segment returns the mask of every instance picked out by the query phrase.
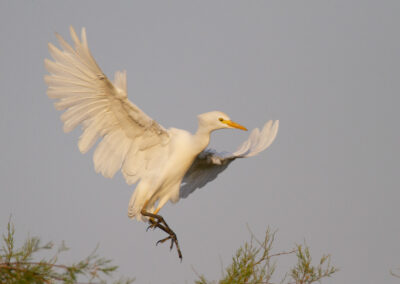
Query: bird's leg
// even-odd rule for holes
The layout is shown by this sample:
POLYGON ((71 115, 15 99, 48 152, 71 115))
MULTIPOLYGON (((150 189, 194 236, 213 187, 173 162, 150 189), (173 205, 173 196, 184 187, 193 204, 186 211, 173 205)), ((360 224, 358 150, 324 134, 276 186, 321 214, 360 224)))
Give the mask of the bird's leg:
POLYGON ((166 223, 162 216, 161 216, 157 214, 160 210, 162 208, 158 208, 152 213, 147 212, 149 211, 145 211, 149 214, 158 215, 159 217, 156 221, 154 218, 150 217, 149 220, 150 225, 147 227, 146 231, 151 228, 154 229, 157 227, 163 230, 164 232, 169 233, 167 227, 169 228, 169 227, 166 223), (161 221, 163 221, 165 225, 161 224, 161 221))
POLYGON ((152 224, 148 227, 154 228, 158 228, 170 235, 165 238, 158 241, 156 244, 163 243, 168 240, 172 240, 171 241, 170 249, 172 249, 174 244, 176 246, 179 258, 180 258, 182 262, 182 255, 178 242, 177 237, 173 230, 170 228, 161 215, 155 214, 160 210, 156 210, 155 213, 151 213, 147 211, 143 209, 142 208, 141 213, 143 216, 150 217, 148 221, 152 224))

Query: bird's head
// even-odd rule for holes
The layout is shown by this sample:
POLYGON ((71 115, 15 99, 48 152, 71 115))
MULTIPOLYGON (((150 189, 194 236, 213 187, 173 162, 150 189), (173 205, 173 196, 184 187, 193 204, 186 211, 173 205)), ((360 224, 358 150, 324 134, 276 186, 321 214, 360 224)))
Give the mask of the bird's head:
POLYGON ((199 124, 199 126, 209 129, 211 131, 219 129, 228 128, 234 128, 243 130, 247 131, 247 128, 237 123, 232 121, 227 114, 224 113, 219 111, 214 111, 206 113, 205 113, 198 116, 199 124))

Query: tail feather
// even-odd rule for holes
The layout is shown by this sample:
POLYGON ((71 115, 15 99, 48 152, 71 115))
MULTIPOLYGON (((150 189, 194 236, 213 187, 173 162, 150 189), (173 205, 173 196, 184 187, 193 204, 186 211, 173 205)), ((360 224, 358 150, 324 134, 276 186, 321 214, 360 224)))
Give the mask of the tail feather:
POLYGON ((153 212, 154 210, 154 203, 148 203, 146 204, 146 201, 149 200, 148 191, 144 190, 144 185, 140 183, 136 188, 134 192, 131 197, 128 208, 128 217, 132 219, 135 219, 139 221, 146 221, 149 219, 141 214, 141 210, 143 209, 149 212, 153 212), (145 203, 146 207, 144 209, 145 203))

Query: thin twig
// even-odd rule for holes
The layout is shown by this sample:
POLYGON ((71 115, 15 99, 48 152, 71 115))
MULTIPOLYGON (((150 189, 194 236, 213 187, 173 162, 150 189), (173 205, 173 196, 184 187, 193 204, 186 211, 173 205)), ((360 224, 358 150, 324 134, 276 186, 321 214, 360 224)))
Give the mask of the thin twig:
POLYGON ((285 252, 275 253, 277 254, 268 255, 264 257, 263 257, 258 261, 254 264, 256 265, 267 259, 271 259, 270 258, 282 255, 287 255, 292 254, 296 252, 296 250, 292 250, 292 251, 285 252))
POLYGON ((282 252, 270 255, 269 257, 271 258, 272 257, 283 255, 285 255, 292 254, 296 252, 295 248, 294 250, 286 252, 282 252))

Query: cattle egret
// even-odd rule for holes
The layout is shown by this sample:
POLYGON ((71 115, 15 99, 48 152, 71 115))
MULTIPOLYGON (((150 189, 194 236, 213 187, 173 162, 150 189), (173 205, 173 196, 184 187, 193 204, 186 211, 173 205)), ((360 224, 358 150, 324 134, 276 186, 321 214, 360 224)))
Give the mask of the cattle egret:
POLYGON ((224 112, 214 111, 199 115, 197 132, 192 134, 184 130, 173 128, 166 129, 152 119, 127 98, 126 72, 116 72, 114 82, 110 81, 98 66, 89 49, 84 28, 83 27, 80 40, 71 26, 70 31, 74 46, 69 45, 61 36, 56 34, 62 49, 58 49, 52 44, 47 45, 54 62, 45 58, 45 66, 50 74, 44 77, 48 87, 47 93, 50 98, 56 99, 55 108, 59 110, 66 110, 61 116, 66 133, 81 125, 83 130, 78 142, 79 150, 84 154, 102 137, 94 152, 93 158, 95 170, 110 179, 120 169, 128 185, 138 183, 130 200, 128 210, 128 217, 149 222, 149 228, 158 228, 167 233, 167 237, 157 242, 157 244, 170 240, 172 248, 175 243, 180 260, 182 256, 176 235, 158 213, 167 201, 176 202, 181 198, 185 198, 196 189, 204 186, 216 178, 234 159, 254 156, 269 147, 277 135, 279 121, 267 121, 262 130, 254 129, 247 140, 234 153, 220 152, 205 148, 209 145, 211 131, 227 128, 247 130, 244 126, 232 121, 224 112))

